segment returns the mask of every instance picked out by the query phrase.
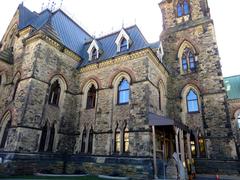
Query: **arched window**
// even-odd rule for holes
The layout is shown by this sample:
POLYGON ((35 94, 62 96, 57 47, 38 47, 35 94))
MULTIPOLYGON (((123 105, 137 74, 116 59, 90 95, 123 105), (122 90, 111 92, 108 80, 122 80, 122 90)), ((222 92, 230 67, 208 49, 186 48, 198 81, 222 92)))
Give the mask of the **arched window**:
POLYGON ((128 49, 128 43, 126 39, 124 38, 123 37, 120 43, 120 52, 124 51, 128 49))
POLYGON ((189 48, 185 48, 185 49, 182 55, 182 71, 184 72, 191 71, 195 71, 196 69, 196 64, 195 57, 192 52, 189 48))
POLYGON ((124 136, 123 141, 124 139, 123 145, 123 149, 124 147, 123 152, 125 153, 129 152, 129 132, 128 128, 125 128, 124 132, 124 136))
POLYGON ((50 130, 50 134, 48 146, 48 150, 46 151, 51 152, 53 151, 53 147, 55 135, 55 128, 54 124, 53 124, 50 130))
POLYGON ((118 126, 115 131, 115 148, 114 149, 116 153, 119 153, 121 148, 121 140, 120 129, 119 131, 118 126))
POLYGON ((49 101, 48 100, 49 104, 53 105, 58 106, 61 92, 60 84, 59 83, 57 79, 51 86, 50 90, 49 101))
POLYGON ((162 102, 161 95, 161 90, 160 89, 158 90, 159 96, 159 110, 163 109, 162 108, 162 104, 161 100, 162 102))
POLYGON ((41 138, 40 142, 39 151, 42 152, 45 150, 45 146, 46 142, 47 132, 48 128, 47 123, 46 123, 42 130, 41 138))
POLYGON ((90 60, 94 60, 98 59, 98 52, 96 48, 94 47, 93 46, 92 53, 92 59, 90 60))
POLYGON ((127 80, 123 78, 121 82, 119 83, 118 90, 118 104, 125 104, 129 103, 129 92, 130 92, 129 88, 129 84, 127 80))
POLYGON ((199 108, 198 99, 197 93, 193 90, 191 88, 187 95, 186 100, 187 98, 187 109, 189 113, 198 112, 199 112, 199 108))
POLYGON ((86 143, 87 138, 86 129, 84 128, 82 136, 82 140, 81 149, 81 153, 85 153, 85 149, 86 143))
POLYGON ((5 147, 5 143, 6 143, 9 130, 11 126, 11 119, 9 120, 8 121, 5 127, 1 127, 4 128, 5 128, 3 133, 1 142, 0 149, 4 148, 5 147))
POLYGON ((93 145, 93 130, 92 127, 89 133, 88 147, 88 153, 91 154, 92 153, 93 145))
POLYGON ((184 16, 190 14, 190 9, 189 0, 179 0, 177 4, 177 8, 176 6, 177 10, 177 16, 179 17, 184 16))
POLYGON ((240 128, 240 114, 239 112, 237 119, 237 123, 239 130, 240 128))
POLYGON ((94 85, 92 85, 88 92, 87 97, 87 104, 86 108, 89 109, 91 109, 95 107, 96 99, 96 89, 94 85))

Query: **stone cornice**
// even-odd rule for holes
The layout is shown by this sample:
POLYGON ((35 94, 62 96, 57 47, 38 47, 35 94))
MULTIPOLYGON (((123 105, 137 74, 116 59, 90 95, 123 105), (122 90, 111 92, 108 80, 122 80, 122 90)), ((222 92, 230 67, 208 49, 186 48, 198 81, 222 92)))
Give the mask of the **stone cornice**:
POLYGON ((23 36, 29 33, 30 33, 33 28, 32 26, 27 26, 27 27, 19 31, 19 36, 23 36))
POLYGON ((94 63, 95 64, 90 64, 85 66, 85 67, 80 68, 80 72, 82 73, 98 69, 102 68, 123 62, 127 61, 132 60, 138 59, 144 57, 149 57, 150 61, 151 59, 155 65, 163 72, 168 76, 168 72, 165 67, 161 64, 156 56, 153 51, 149 48, 146 48, 144 49, 130 53, 125 54, 120 56, 111 58, 112 59, 107 59, 103 61, 94 63))
POLYGON ((78 55, 74 52, 69 49, 62 44, 53 39, 45 34, 44 32, 40 31, 34 35, 29 37, 24 40, 25 45, 36 41, 40 39, 44 41, 58 50, 63 53, 75 60, 79 62, 81 61, 81 59, 79 55, 78 55))
POLYGON ((240 103, 240 99, 228 99, 227 101, 230 103, 240 103))

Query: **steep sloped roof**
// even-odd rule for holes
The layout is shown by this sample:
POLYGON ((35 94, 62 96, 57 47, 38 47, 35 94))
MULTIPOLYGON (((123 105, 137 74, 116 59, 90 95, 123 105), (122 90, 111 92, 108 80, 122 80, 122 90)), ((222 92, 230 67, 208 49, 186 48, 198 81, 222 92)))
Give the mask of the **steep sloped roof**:
POLYGON ((240 75, 235 75, 237 76, 225 77, 224 80, 224 84, 227 92, 228 98, 229 100, 240 99, 240 75))
POLYGON ((20 4, 18 8, 19 8, 19 29, 22 29, 28 26, 32 26, 33 27, 37 30, 44 30, 50 34, 54 35, 55 39, 61 40, 59 41, 68 48, 75 52, 76 54, 80 55, 80 52, 83 47, 83 46, 86 41, 87 40, 92 38, 86 31, 77 24, 67 15, 61 10, 60 9, 52 13, 52 12, 47 9, 40 13, 32 12, 21 4, 20 4))
POLYGON ((125 29, 125 30, 131 38, 132 42, 129 49, 125 51, 121 52, 117 52, 117 46, 115 43, 115 39, 116 41, 118 34, 121 32, 119 31, 115 32, 111 34, 98 38, 96 38, 96 40, 100 46, 103 53, 101 54, 100 55, 99 59, 93 61, 89 61, 89 57, 87 51, 91 43, 91 41, 87 42, 84 46, 81 53, 83 60, 81 66, 83 66, 87 65, 91 63, 94 63, 109 59, 110 58, 135 51, 145 48, 150 47, 149 44, 144 37, 139 29, 136 25, 135 25, 125 29))

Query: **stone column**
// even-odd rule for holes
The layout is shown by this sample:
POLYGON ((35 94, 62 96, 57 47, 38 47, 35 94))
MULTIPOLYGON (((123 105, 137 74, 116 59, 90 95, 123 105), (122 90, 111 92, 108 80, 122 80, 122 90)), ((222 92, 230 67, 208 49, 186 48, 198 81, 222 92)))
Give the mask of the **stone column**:
POLYGON ((192 159, 191 150, 190 138, 190 134, 188 132, 186 136, 187 136, 187 150, 188 158, 190 162, 191 163, 192 163, 192 159))
POLYGON ((185 156, 184 145, 184 141, 183 130, 180 130, 179 134, 180 144, 181 159, 181 160, 184 164, 185 160, 185 156))
POLYGON ((154 178, 157 179, 158 179, 157 175, 158 173, 157 172, 157 168, 156 153, 156 145, 155 130, 155 126, 152 126, 152 133, 153 147, 153 159, 154 163, 153 161, 154 165, 154 178))
POLYGON ((175 142, 176 148, 176 152, 178 156, 179 159, 179 141, 178 140, 179 128, 175 127, 174 126, 175 136, 175 142))

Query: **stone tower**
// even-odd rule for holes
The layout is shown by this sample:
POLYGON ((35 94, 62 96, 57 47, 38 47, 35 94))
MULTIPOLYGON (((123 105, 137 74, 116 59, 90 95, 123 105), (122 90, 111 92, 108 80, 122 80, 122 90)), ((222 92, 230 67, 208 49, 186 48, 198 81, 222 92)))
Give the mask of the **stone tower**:
POLYGON ((159 4, 161 9, 163 18, 163 31, 160 37, 163 47, 164 52, 163 63, 169 68, 171 75, 168 82, 168 102, 167 107, 168 111, 168 115, 176 120, 180 120, 189 127, 197 142, 203 141, 202 146, 199 144, 197 155, 199 157, 206 157, 210 159, 229 159, 237 157, 235 145, 232 134, 228 109, 226 101, 226 93, 224 87, 219 54, 215 34, 213 21, 210 16, 210 12, 207 0, 164 0, 159 4))

